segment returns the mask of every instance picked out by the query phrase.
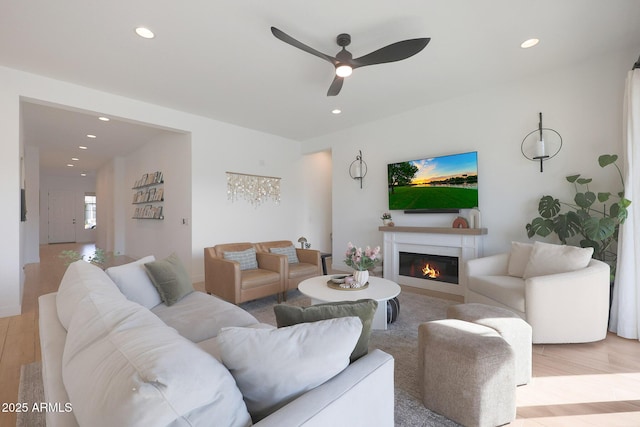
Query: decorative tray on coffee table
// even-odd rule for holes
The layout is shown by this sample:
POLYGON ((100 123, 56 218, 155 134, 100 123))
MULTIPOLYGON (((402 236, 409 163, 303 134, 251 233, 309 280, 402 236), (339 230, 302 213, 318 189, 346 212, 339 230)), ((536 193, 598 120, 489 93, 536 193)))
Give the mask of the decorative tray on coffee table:
POLYGON ((345 282, 345 278, 352 277, 349 275, 339 275, 335 276, 332 276, 330 280, 326 282, 328 286, 333 289, 347 291, 356 291, 365 289, 369 286, 369 282, 366 282, 363 286, 356 288, 347 287, 343 287, 345 282))

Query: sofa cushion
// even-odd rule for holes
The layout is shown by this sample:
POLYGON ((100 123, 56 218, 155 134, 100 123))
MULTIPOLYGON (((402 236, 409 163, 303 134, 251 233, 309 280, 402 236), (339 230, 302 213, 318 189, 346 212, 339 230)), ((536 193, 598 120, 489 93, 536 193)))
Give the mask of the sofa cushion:
POLYGON ((307 307, 292 306, 281 304, 274 306, 274 310, 278 327, 285 327, 306 322, 312 322, 334 318, 358 316, 362 322, 363 326, 361 334, 355 348, 350 356, 351 363, 352 362, 367 354, 372 328, 373 319, 378 305, 377 301, 370 299, 364 299, 355 301, 344 301, 319 304, 307 307))
POLYGON ((299 261, 295 247, 291 245, 286 247, 273 247, 268 249, 272 253, 286 255, 288 260, 288 264, 295 264, 299 263, 299 261))
POLYGON ((521 312, 525 312, 525 283, 524 279, 510 276, 470 276, 468 279, 468 289, 491 299, 521 312))
POLYGON ((73 315, 68 331, 63 358, 62 375, 78 425, 110 426, 211 425, 211 419, 220 425, 247 426, 252 424, 240 392, 225 367, 194 344, 185 339, 150 312, 135 303, 92 293, 86 296, 73 315))
POLYGON ((529 260, 524 272, 523 278, 527 278, 573 271, 580 269, 586 268, 591 259, 593 252, 593 248, 582 248, 573 246, 565 245, 550 244, 541 242, 535 242, 533 246, 529 260))
POLYGON ((79 260, 69 265, 65 272, 59 287, 56 297, 56 306, 59 319, 64 328, 68 329, 71 318, 82 299, 90 292, 95 292, 111 296, 118 299, 126 300, 125 296, 121 293, 119 289, 102 269, 85 261, 79 260))
POLYGON ((180 335, 194 342, 199 342, 217 336, 221 328, 225 327, 238 326, 244 327, 258 323, 255 317, 246 311, 217 297, 196 290, 171 306, 161 304, 150 310, 166 324, 176 329, 180 335))
POLYGON ((254 247, 241 251, 227 251, 223 252, 223 257, 228 260, 237 261, 240 265, 240 270, 249 270, 258 268, 258 264, 256 256, 256 251, 254 247))
POLYGON ((175 303, 185 296, 194 291, 190 277, 180 259, 174 253, 168 257, 162 260, 145 263, 144 266, 152 282, 156 288, 163 302, 169 306, 175 303))
POLYGON ((318 274, 318 266, 309 263, 300 262, 296 264, 289 264, 289 278, 295 278, 314 275, 314 276, 318 274))
POLYGON ((512 242, 509 256, 508 269, 508 274, 511 276, 522 278, 530 256, 533 246, 533 244, 517 242, 512 242))
POLYGON ((345 317, 275 329, 229 328, 223 329, 217 338, 223 363, 225 364, 235 379, 255 423, 309 390, 314 388, 338 374, 348 366, 350 354, 355 346, 362 329, 362 323, 358 317, 345 317))
POLYGON ((261 269, 244 270, 241 276, 241 285, 242 289, 250 289, 278 282, 280 275, 276 272, 269 270, 261 269))
POLYGON ((107 268, 105 271, 129 301, 133 301, 149 309, 156 306, 162 302, 161 297, 146 271, 144 264, 155 261, 155 257, 151 255, 133 262, 123 265, 107 268))

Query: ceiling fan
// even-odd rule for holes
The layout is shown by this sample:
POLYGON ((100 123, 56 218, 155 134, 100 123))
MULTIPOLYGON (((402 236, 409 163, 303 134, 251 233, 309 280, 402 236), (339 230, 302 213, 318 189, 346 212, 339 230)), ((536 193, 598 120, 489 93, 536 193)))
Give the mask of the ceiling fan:
POLYGON ((358 58, 353 58, 351 53, 345 49, 351 42, 351 38, 349 34, 344 33, 338 35, 336 39, 337 43, 342 49, 333 57, 318 51, 304 44, 283 32, 275 27, 271 27, 271 32, 275 37, 284 42, 325 60, 334 65, 336 75, 327 92, 327 96, 337 96, 343 85, 344 77, 349 77, 354 69, 365 66, 398 61, 408 58, 418 53, 425 48, 430 41, 430 38, 419 38, 406 40, 397 42, 384 47, 358 58))

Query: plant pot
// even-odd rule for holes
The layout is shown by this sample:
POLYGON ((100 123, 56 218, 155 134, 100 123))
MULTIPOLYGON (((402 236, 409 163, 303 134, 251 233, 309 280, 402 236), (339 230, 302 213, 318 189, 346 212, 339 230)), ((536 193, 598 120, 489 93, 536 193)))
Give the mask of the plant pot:
POLYGON ((354 282, 358 285, 358 287, 364 286, 367 282, 369 277, 369 271, 367 270, 355 270, 353 273, 354 282))

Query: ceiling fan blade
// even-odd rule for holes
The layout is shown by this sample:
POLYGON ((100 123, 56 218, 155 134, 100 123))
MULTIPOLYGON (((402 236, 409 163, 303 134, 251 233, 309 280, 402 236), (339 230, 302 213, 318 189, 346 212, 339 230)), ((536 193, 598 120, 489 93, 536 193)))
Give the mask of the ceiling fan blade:
POLYGON ((275 27, 271 27, 271 31, 273 35, 277 38, 282 41, 306 52, 321 58, 335 65, 338 61, 336 59, 330 56, 316 50, 304 44, 283 32, 275 27))
POLYGON ((342 87, 344 80, 344 78, 337 76, 336 75, 327 93, 327 96, 334 96, 338 95, 342 87))
POLYGON ((377 50, 361 57, 353 59, 351 63, 354 69, 359 67, 384 63, 399 61, 410 57, 418 53, 425 48, 430 41, 430 38, 418 38, 397 42, 377 50))

